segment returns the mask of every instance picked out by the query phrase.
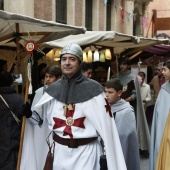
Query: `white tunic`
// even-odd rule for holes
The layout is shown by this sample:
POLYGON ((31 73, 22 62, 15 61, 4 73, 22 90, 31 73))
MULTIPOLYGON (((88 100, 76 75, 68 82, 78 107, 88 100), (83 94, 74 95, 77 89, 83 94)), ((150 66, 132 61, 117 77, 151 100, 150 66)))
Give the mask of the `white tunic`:
POLYGON ((151 102, 151 93, 150 86, 144 82, 143 83, 140 87, 140 90, 142 102, 144 106, 145 111, 146 110, 147 104, 150 100, 151 102), (145 99, 146 103, 146 104, 143 102, 145 99))
MULTIPOLYGON (((73 136, 73 138, 86 138, 97 137, 98 133, 102 138, 105 144, 107 161, 108 167, 109 170, 126 170, 126 167, 122 151, 118 134, 115 124, 114 119, 109 116, 109 112, 106 111, 106 106, 105 96, 102 92, 101 94, 85 102, 75 104, 75 110, 73 116, 74 121, 84 118, 84 120, 81 127, 72 125, 70 128, 70 132, 73 136)), ((53 170, 68 170, 72 169, 77 170, 99 170, 100 168, 99 163, 99 159, 101 154, 101 146, 97 140, 93 142, 86 145, 80 146, 77 148, 70 148, 66 146, 56 143, 55 150, 55 154, 53 166, 53 170)), ((58 101, 52 97, 45 93, 41 99, 38 103, 33 109, 37 111, 43 119, 47 118, 48 122, 48 126, 50 130, 55 132, 58 135, 63 138, 67 138, 71 139, 69 135, 63 136, 63 132, 67 125, 64 123, 66 119, 64 115, 63 107, 65 104, 58 101), (59 126, 58 120, 63 122, 64 126, 59 126), (44 105, 44 110, 42 113, 42 105, 44 105), (56 128, 57 124, 59 127, 56 128)))
POLYGON ((142 102, 143 100, 147 100, 145 101, 148 102, 151 100, 151 93, 150 86, 144 82, 143 83, 140 87, 141 95, 142 102))

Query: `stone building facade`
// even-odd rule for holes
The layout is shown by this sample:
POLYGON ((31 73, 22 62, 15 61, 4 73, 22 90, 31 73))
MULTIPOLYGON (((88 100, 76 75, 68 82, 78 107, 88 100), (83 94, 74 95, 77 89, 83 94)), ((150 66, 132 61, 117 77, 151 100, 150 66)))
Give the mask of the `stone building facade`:
POLYGON ((28 0, 17 0, 13 1, 9 0, 4 0, 4 10, 7 11, 24 15, 26 15, 40 19, 51 20, 64 23, 65 24, 79 26, 85 26, 89 30, 97 31, 101 31, 110 30, 132 35, 143 36, 144 34, 144 30, 141 25, 142 25, 142 17, 146 15, 146 11, 148 5, 151 0, 107 0, 107 4, 104 3, 104 0, 28 0))
MULTIPOLYGON (((170 0, 155 0, 149 4, 148 7, 148 16, 150 24, 150 29, 148 26, 148 37, 155 37, 155 34, 166 34, 170 36, 170 9, 169 4, 170 6, 170 0), (153 10, 155 10, 156 14, 156 18, 160 18, 163 19, 161 24, 162 28, 161 28, 157 31, 152 33, 152 31, 155 31, 151 29, 154 24, 154 20, 152 23, 153 10)), ((160 38, 164 38, 163 36, 160 38)), ((159 29, 159 24, 158 27, 159 29)), ((145 35, 147 34, 146 32, 145 35)))

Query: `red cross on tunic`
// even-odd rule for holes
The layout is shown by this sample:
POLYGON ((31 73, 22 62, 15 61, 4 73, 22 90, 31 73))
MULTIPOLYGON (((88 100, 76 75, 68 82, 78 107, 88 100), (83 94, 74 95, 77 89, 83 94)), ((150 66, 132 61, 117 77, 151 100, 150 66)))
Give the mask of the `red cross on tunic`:
POLYGON ((73 136, 71 126, 73 126, 85 129, 84 123, 85 117, 81 117, 76 119, 73 119, 73 117, 75 109, 75 105, 71 105, 72 107, 72 109, 70 109, 67 105, 66 116, 66 120, 61 119, 56 117, 53 117, 53 119, 55 123, 53 127, 53 129, 55 129, 65 126, 65 128, 63 132, 63 136, 69 135, 71 139, 72 137, 73 139, 73 136))
POLYGON ((105 99, 106 103, 105 108, 106 108, 106 112, 109 112, 110 117, 114 117, 112 115, 111 108, 106 98, 105 99))

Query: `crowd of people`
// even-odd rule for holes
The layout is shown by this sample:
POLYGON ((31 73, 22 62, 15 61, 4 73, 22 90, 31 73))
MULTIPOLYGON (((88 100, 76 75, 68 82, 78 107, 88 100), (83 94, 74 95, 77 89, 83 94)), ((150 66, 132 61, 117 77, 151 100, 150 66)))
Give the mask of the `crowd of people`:
POLYGON ((103 87, 99 82, 92 79, 92 74, 93 70, 92 63, 82 62, 82 50, 80 46, 76 44, 68 44, 62 50, 60 56, 60 67, 54 65, 46 66, 43 86, 36 90, 33 102, 24 104, 23 97, 16 92, 11 86, 14 80, 13 76, 7 71, 7 61, 0 59, 0 132, 1 136, 0 145, 0 169, 7 170, 15 170, 17 164, 21 127, 21 119, 24 114, 27 118, 25 128, 20 169, 23 170, 63 170, 72 169, 76 170, 80 169, 89 170, 103 170, 100 161, 101 155, 106 155, 106 160, 107 169, 112 170, 140 170, 140 155, 149 158, 150 165, 150 170, 164 170, 170 167, 168 159, 169 153, 169 137, 170 107, 169 103, 170 99, 170 60, 157 65, 157 75, 147 84, 145 79, 147 74, 140 70, 137 75, 132 74, 130 67, 130 60, 126 57, 121 57, 118 64, 119 70, 103 87), (146 112, 148 104, 152 100, 151 89, 154 89, 154 111, 151 131, 150 132, 146 117, 146 112))

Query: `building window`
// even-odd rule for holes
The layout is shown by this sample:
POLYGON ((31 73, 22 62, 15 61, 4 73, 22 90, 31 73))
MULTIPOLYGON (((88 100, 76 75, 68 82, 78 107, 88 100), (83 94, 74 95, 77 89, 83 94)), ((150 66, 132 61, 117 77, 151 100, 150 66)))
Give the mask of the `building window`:
POLYGON ((110 0, 107 2, 106 13, 106 31, 110 31, 111 29, 111 1, 110 0))
POLYGON ((4 0, 0 0, 0 10, 4 10, 4 0))
POLYGON ((63 24, 67 24, 67 0, 56 0, 56 22, 63 23, 63 24))
POLYGON ((85 28, 86 26, 87 30, 92 31, 92 8, 93 10, 92 6, 93 2, 92 0, 86 0, 85 3, 85 28))

